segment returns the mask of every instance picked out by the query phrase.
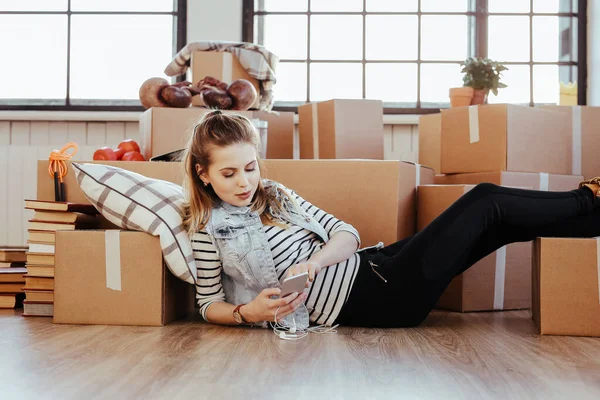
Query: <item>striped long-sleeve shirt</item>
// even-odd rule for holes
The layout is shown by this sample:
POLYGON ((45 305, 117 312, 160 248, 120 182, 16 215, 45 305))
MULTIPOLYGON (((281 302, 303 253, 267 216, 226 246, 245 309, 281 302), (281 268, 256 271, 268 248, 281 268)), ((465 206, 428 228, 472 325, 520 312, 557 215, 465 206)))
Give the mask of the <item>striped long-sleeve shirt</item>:
MULTIPOLYGON (((305 303, 310 315, 310 321, 317 324, 332 325, 348 297, 359 266, 359 254, 355 253, 347 260, 324 268, 316 277, 310 287, 306 289, 308 296, 305 303)), ((287 224, 287 229, 276 226, 265 226, 265 230, 270 246, 275 266, 280 282, 286 277, 287 270, 293 265, 305 262, 325 245, 318 235, 299 226, 287 224)), ((212 302, 225 301, 225 294, 221 283, 222 265, 216 249, 206 231, 199 231, 191 238, 198 271, 198 277, 196 287, 196 296, 202 317, 206 320, 206 310, 212 302)), ((313 205, 292 192, 293 197, 304 210, 312 215, 323 227, 331 238, 338 231, 352 232, 360 243, 358 232, 352 226, 313 205)))

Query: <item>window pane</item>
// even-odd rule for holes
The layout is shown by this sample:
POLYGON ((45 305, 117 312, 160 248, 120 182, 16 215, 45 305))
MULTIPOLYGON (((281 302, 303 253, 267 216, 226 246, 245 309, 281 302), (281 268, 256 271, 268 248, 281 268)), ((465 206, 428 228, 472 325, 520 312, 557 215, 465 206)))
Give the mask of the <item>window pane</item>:
POLYGON ((350 12, 363 11, 363 0, 314 0, 310 2, 311 11, 337 11, 350 12))
MULTIPOLYGON (((533 61, 558 61, 559 57, 559 24, 558 17, 533 17, 533 61)), ((567 19, 563 20, 568 23, 567 19)))
POLYGON ((498 96, 494 96, 491 92, 488 98, 488 103, 506 103, 529 104, 530 98, 530 71, 528 65, 507 65, 508 70, 503 72, 502 75, 501 82, 505 83, 508 87, 506 88, 499 89, 498 96))
POLYGON ((67 41, 67 15, 0 15, 0 37, 13 39, 0 41, 0 53, 3 61, 0 65, 0 76, 4 77, 2 87, 0 91, 0 98, 31 99, 66 99, 67 41))
POLYGON ((27 1, 19 0, 0 0, 0 10, 5 11, 66 11, 68 7, 68 0, 31 0, 27 1))
POLYGON ((418 34, 418 16, 395 16, 369 15, 365 18, 367 23, 366 30, 366 58, 376 60, 417 60, 418 34), (389 45, 391 41, 394 45, 389 45))
POLYGON ((422 64, 421 67, 420 89, 421 97, 421 102, 440 103, 449 103, 449 89, 455 87, 459 87, 463 86, 462 80, 461 67, 457 64, 422 64))
POLYGON ((378 99, 387 102, 407 102, 416 103, 417 97, 417 64, 408 63, 390 64, 387 63, 383 64, 366 64, 366 97, 370 99, 378 99))
POLYGON ((173 21, 172 16, 98 15, 72 15, 71 57, 71 97, 79 99, 138 99, 138 93, 141 83, 148 78, 164 76, 163 70, 171 60, 173 55, 172 41, 173 21))
POLYGON ((362 26, 363 18, 359 15, 313 15, 311 18, 310 58, 318 60, 357 60, 362 59, 362 26))
POLYGON ((267 15, 259 18, 264 18, 264 39, 262 44, 281 59, 307 59, 307 28, 308 24, 306 15, 267 15))
POLYGON ((310 67, 311 74, 310 79, 310 101, 322 101, 336 98, 341 99, 358 99, 362 98, 362 64, 358 63, 347 64, 343 63, 313 63, 310 67))
POLYGON ((488 0, 488 9, 490 13, 529 13, 530 9, 530 0, 488 0))
POLYGON ((468 4, 468 0, 421 0, 421 11, 428 12, 463 12, 467 11, 468 4))
MULTIPOLYGON (((533 13, 550 13, 567 12, 571 12, 570 7, 570 0, 534 0, 533 7, 533 13)), ((573 0, 573 2, 576 6, 577 0, 573 0)))
POLYGON ((129 0, 125 1, 121 0, 71 0, 71 9, 74 11, 168 11, 173 11, 175 2, 172 0, 129 0))
POLYGON ((523 16, 496 16, 494 17, 489 17, 488 34, 488 53, 490 58, 497 61, 530 61, 529 46, 529 17, 523 16))
POLYGON ((414 12, 418 11, 418 0, 404 0, 400 1, 396 0, 367 0, 366 5, 366 11, 371 12, 414 12))
POLYGON ((308 11, 308 4, 307 0, 264 0, 262 1, 254 1, 256 11, 308 11), (260 7, 262 2, 262 8, 260 7))
POLYGON ((467 26, 467 16, 442 16, 424 15, 422 18, 422 25, 421 29, 422 35, 421 59, 428 60, 463 60, 467 58, 468 45, 467 26))
POLYGON ((559 48, 561 61, 578 61, 578 18, 562 18, 562 16, 559 20, 560 42, 559 48), (562 21, 567 21, 570 20, 572 25, 571 24, 570 30, 566 28, 566 22, 563 23, 562 21))
POLYGON ((535 65, 533 68, 533 101, 536 103, 548 103, 557 104, 559 97, 559 71, 557 65, 535 65))
POLYGON ((282 62, 278 65, 276 74, 277 78, 277 82, 274 86, 274 97, 276 101, 306 101, 307 93, 307 75, 308 73, 306 63, 290 62, 282 62))

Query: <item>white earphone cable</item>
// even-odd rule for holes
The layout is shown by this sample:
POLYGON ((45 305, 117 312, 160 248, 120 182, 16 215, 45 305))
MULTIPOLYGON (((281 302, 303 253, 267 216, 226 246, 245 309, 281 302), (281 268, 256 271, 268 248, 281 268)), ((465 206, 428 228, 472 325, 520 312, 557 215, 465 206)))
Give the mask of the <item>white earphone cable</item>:
MULTIPOLYGON (((269 322, 274 334, 280 337, 280 339, 287 340, 298 340, 306 337, 308 333, 323 334, 330 334, 337 333, 336 329, 339 325, 339 324, 329 327, 325 325, 320 325, 309 327, 305 329, 297 327, 295 319, 292 314, 292 326, 288 325, 285 321, 278 322, 277 319, 279 308, 275 311, 274 322, 269 322)), ((302 306, 308 311, 303 303, 302 306)))

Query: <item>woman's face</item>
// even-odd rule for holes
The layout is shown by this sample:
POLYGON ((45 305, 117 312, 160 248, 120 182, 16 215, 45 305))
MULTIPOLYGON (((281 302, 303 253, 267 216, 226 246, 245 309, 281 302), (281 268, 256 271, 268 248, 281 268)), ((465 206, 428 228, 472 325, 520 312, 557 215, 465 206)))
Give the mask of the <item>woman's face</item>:
POLYGON ((207 173, 201 173, 201 179, 205 182, 210 183, 220 199, 234 206, 246 206, 250 204, 253 198, 260 180, 260 172, 257 160, 255 147, 247 143, 238 143, 225 147, 214 147, 211 151, 211 159, 212 163, 209 167, 207 173))

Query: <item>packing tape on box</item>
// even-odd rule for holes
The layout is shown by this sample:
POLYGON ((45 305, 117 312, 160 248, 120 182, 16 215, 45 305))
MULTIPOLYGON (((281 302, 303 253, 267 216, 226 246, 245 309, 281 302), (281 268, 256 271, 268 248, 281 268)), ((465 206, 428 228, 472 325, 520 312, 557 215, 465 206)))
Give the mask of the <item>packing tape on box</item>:
POLYGON ((572 175, 581 175, 582 165, 582 133, 581 129, 582 115, 582 107, 578 106, 573 106, 572 109, 572 175))
POLYGON ((318 103, 312 103, 312 123, 313 145, 313 159, 319 159, 319 141, 318 120, 318 109, 317 107, 318 103))
POLYGON ((596 266, 597 266, 598 279, 599 299, 599 304, 600 302, 600 237, 597 237, 596 239, 597 251, 597 262, 596 266))
POLYGON ((547 173, 540 173, 539 176, 539 190, 544 191, 548 191, 549 189, 549 174, 547 173))
MULTIPOLYGON (((235 62, 235 60, 231 60, 234 61, 230 63, 224 62, 223 61, 222 68, 222 79, 220 79, 224 82, 233 82, 233 62, 235 62)), ((232 54, 232 58, 235 58, 236 56, 232 54)))
POLYGON ((478 106, 469 106, 469 127, 470 143, 475 143, 480 141, 479 133, 479 125, 478 110, 478 106))
POLYGON ((421 179, 421 174, 420 167, 421 169, 421 164, 415 163, 416 172, 415 173, 415 187, 417 187, 420 185, 421 179))
POLYGON ((105 257, 106 283, 106 287, 113 290, 120 291, 122 290, 121 283, 121 268, 120 245, 120 230, 105 230, 105 257))
POLYGON ((506 245, 496 251, 495 283, 494 284, 494 299, 493 308, 496 310, 502 310, 504 307, 504 295, 505 291, 506 269, 506 245))

